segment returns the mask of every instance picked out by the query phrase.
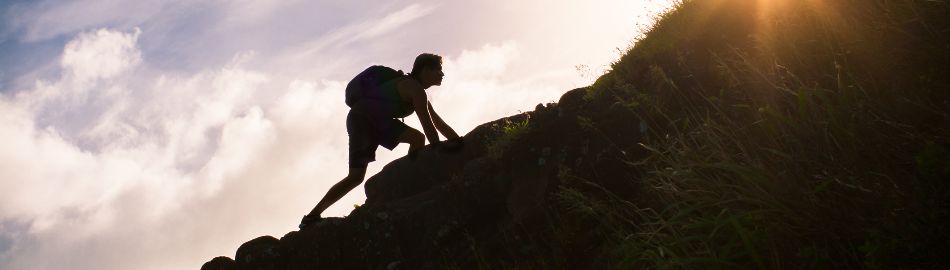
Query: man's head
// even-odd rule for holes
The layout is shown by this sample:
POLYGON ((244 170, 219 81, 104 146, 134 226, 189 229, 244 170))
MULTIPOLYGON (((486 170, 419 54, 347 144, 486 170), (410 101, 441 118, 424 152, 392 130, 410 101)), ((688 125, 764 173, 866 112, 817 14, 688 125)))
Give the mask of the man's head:
POLYGON ((423 85, 424 89, 434 85, 441 85, 444 74, 442 71, 442 57, 431 53, 423 53, 415 58, 412 70, 409 75, 419 81, 423 85))

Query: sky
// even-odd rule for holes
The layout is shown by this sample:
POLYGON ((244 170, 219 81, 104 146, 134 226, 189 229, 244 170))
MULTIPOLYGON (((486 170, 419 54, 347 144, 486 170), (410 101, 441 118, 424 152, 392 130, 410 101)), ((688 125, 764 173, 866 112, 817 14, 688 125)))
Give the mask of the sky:
MULTIPOLYGON (((480 124, 533 109, 536 104, 554 102, 568 90, 589 85, 638 38, 660 12, 671 5, 665 0, 384 1, 118 0, 35 1, 7 0, 0 3, 0 216, 0 269, 196 269, 215 256, 232 256, 240 244, 264 234, 279 237, 295 229, 300 220, 347 171, 344 88, 349 79, 369 65, 380 64, 408 71, 416 54, 427 52, 444 56, 444 84, 426 90, 435 110, 461 135, 480 124)), ((323 216, 344 216, 365 200, 362 184, 326 211, 323 216)), ((380 148, 366 175, 375 174, 387 163, 406 154, 407 145, 390 151, 380 148)), ((420 130, 419 121, 412 115, 405 123, 420 130)))

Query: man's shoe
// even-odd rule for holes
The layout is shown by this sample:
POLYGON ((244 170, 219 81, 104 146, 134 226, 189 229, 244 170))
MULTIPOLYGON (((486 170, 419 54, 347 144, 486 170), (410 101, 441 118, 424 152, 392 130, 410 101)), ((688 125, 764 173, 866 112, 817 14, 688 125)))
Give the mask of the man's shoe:
POLYGON ((301 230, 311 227, 316 224, 322 221, 322 217, 318 215, 316 216, 305 215, 302 219, 300 225, 299 223, 298 228, 301 230))

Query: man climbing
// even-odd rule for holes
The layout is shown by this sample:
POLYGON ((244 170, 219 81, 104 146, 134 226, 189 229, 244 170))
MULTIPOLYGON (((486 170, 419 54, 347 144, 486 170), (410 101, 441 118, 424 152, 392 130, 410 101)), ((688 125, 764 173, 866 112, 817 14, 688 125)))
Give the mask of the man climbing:
POLYGON ((351 107, 346 120, 346 126, 349 137, 349 172, 347 176, 330 188, 324 197, 302 220, 299 226, 301 230, 318 223, 322 219, 321 214, 331 205, 340 199, 351 190, 363 182, 368 163, 375 161, 375 151, 380 144, 391 151, 400 143, 409 143, 408 157, 414 160, 427 138, 431 144, 449 152, 459 150, 463 145, 462 139, 439 116, 427 100, 426 90, 433 86, 441 85, 444 74, 442 70, 442 57, 434 54, 424 53, 415 58, 412 70, 408 75, 402 75, 382 66, 374 66, 356 76, 347 87, 347 104, 351 107), (396 119, 411 115, 414 111, 418 115, 424 134, 396 119), (440 143, 438 132, 449 138, 447 143, 440 143), (384 73, 394 75, 379 75, 384 73), (385 82, 379 79, 386 78, 385 82))

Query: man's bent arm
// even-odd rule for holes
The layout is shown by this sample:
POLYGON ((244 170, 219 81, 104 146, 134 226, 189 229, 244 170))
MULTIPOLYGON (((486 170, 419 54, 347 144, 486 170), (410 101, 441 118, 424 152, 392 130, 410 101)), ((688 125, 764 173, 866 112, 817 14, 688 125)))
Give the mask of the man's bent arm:
POLYGON ((445 136, 449 139, 454 139, 459 137, 453 129, 446 123, 444 121, 436 112, 433 108, 431 102, 428 102, 427 105, 431 117, 436 129, 445 136))
MULTIPOLYGON (((425 135, 428 139, 430 143, 435 143, 440 141, 438 134, 434 126, 429 114, 428 106, 414 106, 416 112, 418 116, 423 129, 425 135)), ((413 104, 427 104, 426 96, 424 90, 420 89, 415 90, 417 91, 412 91, 412 96, 413 104)))

